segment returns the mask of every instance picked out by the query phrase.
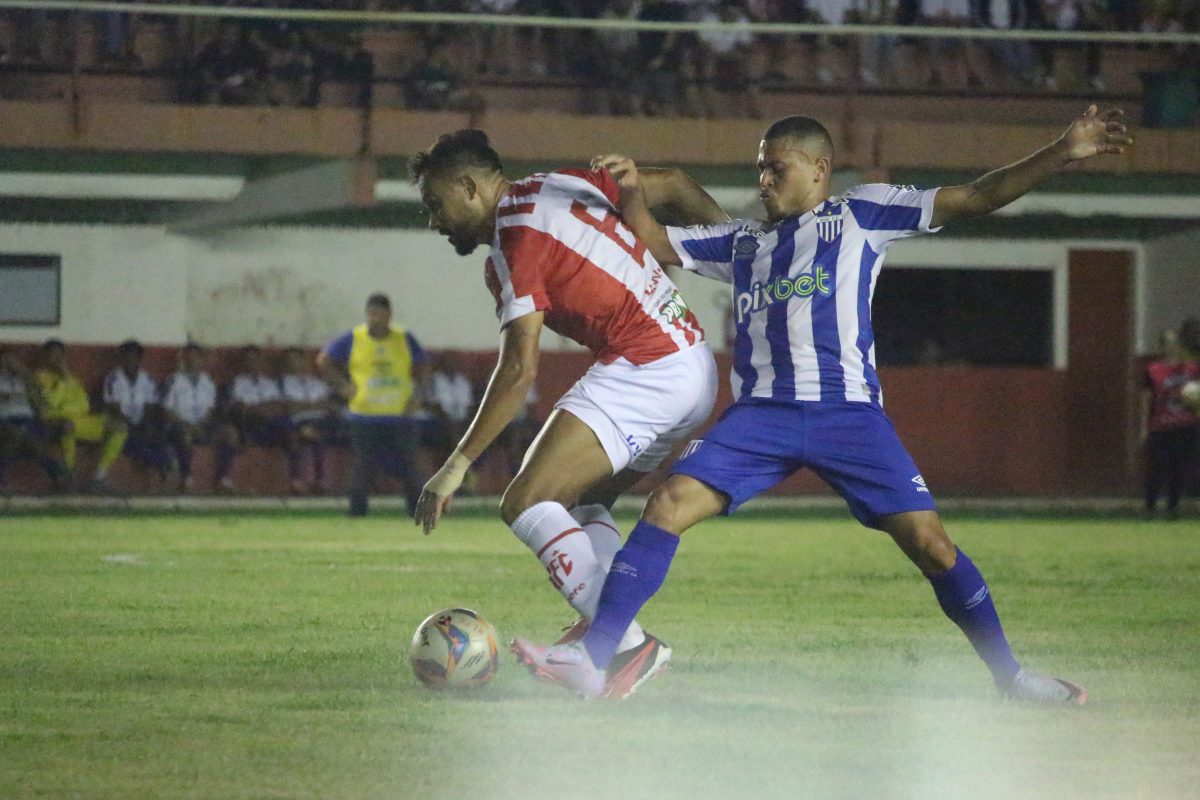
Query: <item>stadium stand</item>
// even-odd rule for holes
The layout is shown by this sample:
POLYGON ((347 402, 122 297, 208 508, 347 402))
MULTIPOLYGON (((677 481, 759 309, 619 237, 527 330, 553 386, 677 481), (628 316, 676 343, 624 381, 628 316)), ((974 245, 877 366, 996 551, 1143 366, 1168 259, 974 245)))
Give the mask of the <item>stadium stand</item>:
MULTIPOLYGON (((703 107, 686 100, 687 88, 711 75, 724 102, 738 98, 749 79, 770 100, 761 109, 769 117, 771 105, 794 103, 798 96, 854 93, 876 98, 1029 98, 1099 96, 1130 102, 1140 97, 1144 86, 1160 86, 1167 76, 1196 69, 1196 47, 1105 44, 1086 47, 1035 42, 1026 57, 1034 74, 1022 74, 1004 49, 970 43, 928 45, 922 40, 835 37, 836 46, 814 47, 810 37, 759 41, 753 52, 771 57, 770 63, 747 63, 741 75, 699 67, 704 50, 696 36, 682 35, 670 44, 665 66, 677 95, 653 105, 657 114, 703 113, 703 107), (882 68, 867 69, 864 51, 876 51, 881 40, 888 55, 882 68)), ((268 59, 274 75, 301 80, 286 53, 301 51, 319 80, 311 100, 324 106, 355 106, 364 103, 363 80, 371 82, 370 101, 377 108, 404 107, 413 102, 412 79, 434 54, 444 62, 445 79, 461 83, 459 105, 500 110, 533 108, 562 113, 621 113, 602 100, 609 37, 588 31, 570 31, 571 52, 563 54, 565 32, 555 38, 518 30, 524 69, 491 68, 481 55, 473 29, 376 25, 351 34, 328 26, 225 22, 219 29, 243 33, 263 60, 264 81, 268 59)), ((22 11, 0 13, 0 42, 6 53, 0 72, 0 96, 11 99, 110 98, 149 102, 175 102, 197 95, 191 81, 197 56, 219 34, 215 22, 143 17, 130 29, 129 58, 109 58, 105 37, 110 15, 50 13, 40 25, 31 25, 22 11), (21 43, 28 36, 40 37, 37 48, 21 43)), ((1148 12, 1137 25, 1144 30, 1197 30, 1197 11, 1181 3, 1169 16, 1148 12)), ((263 91, 257 98, 227 93, 226 100, 267 104, 307 104, 307 94, 263 91)), ((716 113, 745 113, 738 102, 704 103, 716 113)), ((1132 22, 1113 18, 1093 25, 1090 30, 1114 29, 1132 22)), ((654 60, 655 53, 630 55, 643 65, 654 60)), ((1076 23, 1043 21, 1041 27, 1069 26, 1076 23)), ((589 4, 594 15, 602 16, 605 4, 589 4)), ((926 117, 929 111, 919 105, 910 112, 926 117)), ((938 16, 913 21, 947 22, 938 16)))

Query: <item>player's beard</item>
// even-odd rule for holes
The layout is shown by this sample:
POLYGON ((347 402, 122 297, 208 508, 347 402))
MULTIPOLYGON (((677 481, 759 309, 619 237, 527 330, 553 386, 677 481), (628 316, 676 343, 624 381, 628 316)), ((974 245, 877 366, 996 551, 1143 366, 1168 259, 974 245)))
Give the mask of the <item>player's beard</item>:
POLYGON ((477 247, 479 243, 473 237, 469 238, 463 237, 453 233, 446 233, 447 239, 458 255, 463 256, 471 255, 477 247))

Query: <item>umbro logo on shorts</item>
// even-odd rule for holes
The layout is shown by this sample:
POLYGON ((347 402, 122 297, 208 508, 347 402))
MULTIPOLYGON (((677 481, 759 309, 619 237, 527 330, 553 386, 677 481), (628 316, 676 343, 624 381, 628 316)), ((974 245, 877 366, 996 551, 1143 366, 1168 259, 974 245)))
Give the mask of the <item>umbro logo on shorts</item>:
POLYGON ((926 485, 925 479, 920 474, 911 479, 914 484, 916 484, 916 492, 922 492, 929 493, 929 490, 926 485))

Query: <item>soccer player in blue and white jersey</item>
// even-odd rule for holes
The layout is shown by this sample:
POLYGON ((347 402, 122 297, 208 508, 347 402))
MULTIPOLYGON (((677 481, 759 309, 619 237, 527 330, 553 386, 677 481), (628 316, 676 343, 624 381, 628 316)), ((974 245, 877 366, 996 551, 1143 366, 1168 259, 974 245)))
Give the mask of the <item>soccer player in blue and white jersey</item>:
POLYGON ((760 195, 767 217, 691 228, 664 228, 651 216, 640 189, 636 164, 622 156, 602 156, 593 165, 607 168, 621 186, 622 216, 658 260, 732 284, 736 333, 732 382, 736 401, 705 437, 688 445, 666 482, 651 493, 642 517, 612 564, 590 627, 580 642, 544 647, 518 638, 513 649, 537 678, 566 686, 584 696, 600 696, 614 647, 639 609, 660 588, 684 530, 709 517, 733 512, 746 501, 806 466, 832 486, 863 525, 887 532, 926 577, 946 615, 961 628, 990 671, 1002 695, 1029 701, 1078 705, 1087 699, 1083 687, 1024 668, 1013 657, 983 576, 946 535, 928 487, 883 411, 869 306, 884 255, 890 242, 998 210, 1072 162, 1099 155, 1120 154, 1131 144, 1120 110, 1102 112, 1093 105, 1056 141, 1020 161, 987 174, 970 184, 926 190, 879 184, 859 186, 839 196, 831 196, 830 183, 835 148, 821 123, 803 116, 786 117, 769 126, 759 147, 760 195))

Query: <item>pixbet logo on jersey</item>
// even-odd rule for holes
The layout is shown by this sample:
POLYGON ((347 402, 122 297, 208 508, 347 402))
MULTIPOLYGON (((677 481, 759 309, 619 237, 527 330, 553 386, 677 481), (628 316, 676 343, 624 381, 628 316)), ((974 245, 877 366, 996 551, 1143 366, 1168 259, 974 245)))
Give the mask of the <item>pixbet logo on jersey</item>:
POLYGON ((784 301, 793 297, 806 298, 818 293, 828 297, 831 293, 829 273, 822 267, 818 267, 813 274, 804 274, 791 279, 784 276, 778 276, 767 283, 757 282, 753 283, 748 291, 739 293, 734 300, 738 324, 743 322, 747 314, 759 311, 774 303, 784 301))

